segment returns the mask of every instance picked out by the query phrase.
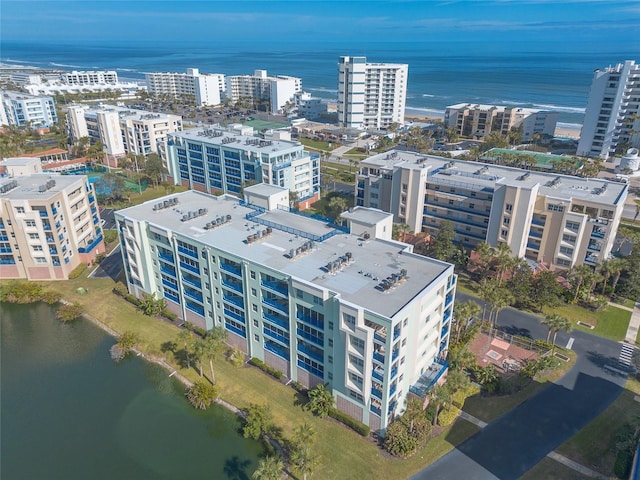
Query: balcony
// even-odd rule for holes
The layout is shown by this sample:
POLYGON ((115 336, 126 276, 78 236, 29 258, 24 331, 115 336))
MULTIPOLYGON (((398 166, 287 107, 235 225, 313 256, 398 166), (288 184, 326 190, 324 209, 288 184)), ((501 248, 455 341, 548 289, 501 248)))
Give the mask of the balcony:
POLYGON ((542 237, 542 233, 534 230, 530 230, 529 235, 531 237, 541 239, 542 237))
POLYGON ((51 231, 52 229, 51 225, 48 223, 44 223, 43 225, 43 229, 46 231, 51 231))
POLYGON ((103 238, 101 234, 94 239, 89 244, 84 247, 78 248, 78 252, 81 253, 88 253, 92 251, 95 247, 103 241, 103 238))
POLYGON ((55 225, 56 229, 60 229, 61 228, 61 224, 59 221, 55 223, 55 225))
POLYGON ((285 296, 288 297, 288 285, 280 283, 281 282, 274 282, 265 280, 261 280, 261 285, 269 289, 285 296))
POLYGON ((373 359, 378 362, 384 365, 385 361, 385 357, 384 353, 378 352, 379 351, 374 351, 373 355, 373 359))
POLYGON ((289 344, 289 338, 272 331, 266 328, 263 328, 263 334, 279 342, 288 346, 289 344))
POLYGON ((399 354, 399 349, 396 349, 392 351, 392 355, 391 360, 394 361, 398 358, 399 354))
POLYGON ((178 246, 177 250, 179 252, 192 257, 193 258, 197 259, 198 258, 198 254, 197 251, 190 250, 185 248, 181 246, 178 246))
POLYGON ((451 293, 447 295, 445 301, 445 307, 448 307, 452 302, 454 297, 453 293, 451 293))
POLYGON ((97 209, 94 205, 92 208, 91 206, 91 212, 92 214, 96 214, 97 213, 97 209))
POLYGON ((176 276, 176 272, 174 268, 170 267, 165 264, 161 262, 160 265, 160 270, 161 272, 174 277, 176 276))
POLYGON ((273 299, 272 299, 264 297, 262 299, 262 303, 286 315, 290 314, 289 313, 289 309, 288 304, 284 304, 273 299))
POLYGON ((393 340, 397 340, 400 335, 400 330, 399 328, 395 328, 393 332, 393 340))
MULTIPOLYGON (((54 207, 52 207, 52 211, 53 215, 56 215, 58 212, 58 210, 54 207)), ((42 216, 42 211, 41 214, 42 216)))
POLYGON ((93 195, 89 195, 88 198, 89 202, 91 203, 95 202, 95 197, 93 195))
POLYGON ((598 243, 589 243, 588 248, 588 250, 593 251, 600 252, 602 248, 602 245, 598 243))
POLYGON ((183 275, 183 279, 182 277, 183 282, 187 284, 197 288, 200 289, 202 288, 202 285, 200 281, 189 276, 185 275, 183 275))
POLYGON ((180 301, 178 296, 166 291, 165 290, 164 295, 165 298, 170 300, 177 304, 180 304, 180 301))
POLYGON ((398 370, 397 365, 396 367, 392 367, 391 372, 391 379, 395 378, 398 372, 398 370))
POLYGON ((436 359, 432 365, 423 374, 416 383, 410 387, 409 391, 421 398, 424 398, 431 389, 448 369, 448 362, 444 360, 436 359))
POLYGON ((302 313, 298 311, 296 314, 296 318, 308 324, 316 327, 323 330, 324 328, 324 324, 323 320, 322 320, 305 315, 302 313))
POLYGON ((170 288, 177 291, 178 290, 178 286, 177 283, 173 282, 170 282, 170 281, 166 279, 162 279, 162 282, 163 286, 170 288))
POLYGON ((99 222, 99 220, 97 216, 95 216, 94 215, 93 220, 94 225, 97 225, 99 222))
POLYGON ((242 294, 243 292, 243 288, 241 283, 235 283, 224 279, 223 278, 221 282, 224 287, 225 287, 230 289, 238 293, 242 294))
POLYGON ((3 258, 1 259, 0 260, 0 265, 11 265, 16 264, 15 260, 12 258, 3 258))
POLYGON ((318 351, 314 349, 309 345, 299 342, 297 348, 298 352, 302 353, 315 360, 319 362, 323 362, 324 358, 323 353, 318 351))
POLYGON ((377 407, 372 404, 371 406, 370 404, 370 411, 375 414, 379 416, 381 416, 381 408, 379 407, 377 407))
POLYGON ((179 262, 180 267, 193 273, 200 274, 200 272, 199 268, 183 262, 179 262))
POLYGON ((379 399, 382 399, 382 391, 378 389, 372 387, 371 390, 371 395, 379 399))
POLYGON ((601 229, 593 229, 591 236, 593 238, 604 238, 605 236, 605 231, 601 229))
POLYGON ((289 350, 267 339, 264 344, 264 348, 274 354, 288 361, 290 360, 289 350))
POLYGON ((386 335, 383 335, 379 333, 377 332, 378 331, 374 332, 374 340, 384 344, 386 344, 386 335))
POLYGON ((158 251, 158 256, 160 259, 173 264, 174 262, 174 258, 172 254, 166 253, 162 251, 158 251))
POLYGON ((54 243, 55 241, 54 237, 52 236, 46 236, 45 238, 47 243, 54 243))
POLYGON ((451 310, 449 309, 444 312, 443 319, 443 324, 446 324, 451 316, 451 310))
POLYGON ((539 251, 540 247, 540 245, 529 242, 528 244, 527 242, 527 248, 533 250, 539 251))
MULTIPOLYGON (((10 253, 12 252, 11 248, 2 247, 4 248, 0 248, 0 253, 10 253)), ((51 252, 49 253, 53 253, 55 252, 51 252)))
POLYGON ((223 292, 223 300, 236 306, 242 308, 244 308, 244 302, 242 298, 241 297, 226 295, 223 292))
POLYGON ((48 212, 47 214, 46 210, 40 210, 39 213, 40 217, 48 217, 48 212))
POLYGON ((244 316, 234 312, 226 308, 222 308, 225 315, 231 318, 240 322, 244 323, 244 316))
POLYGON ((203 295, 189 290, 184 290, 184 294, 185 296, 197 301, 200 303, 203 303, 203 295))
POLYGON ((383 370, 374 370, 372 373, 372 377, 380 382, 384 382, 383 370))
MULTIPOLYGON (((58 254, 58 250, 56 248, 52 247, 49 248, 49 253, 52 254, 58 254)), ((4 249, 0 249, 0 253, 2 253, 4 249)), ((10 252, 10 249, 9 250, 10 252)))
POLYGON ((241 271, 240 267, 234 265, 229 263, 220 263, 220 268, 225 271, 233 274, 237 276, 241 276, 241 271))
POLYGON ((266 312, 263 312, 262 316, 264 320, 266 320, 271 323, 275 324, 284 329, 289 330, 290 326, 289 325, 288 319, 285 319, 276 315, 273 315, 266 312))
POLYGON ((187 309, 191 311, 196 313, 201 316, 204 317, 204 308, 188 303, 185 304, 185 305, 187 309))
POLYGON ((322 338, 316 336, 306 332, 298 327, 297 332, 298 336, 307 340, 315 344, 320 347, 324 347, 324 342, 322 338))
POLYGON ((441 339, 444 339, 449 332, 449 328, 450 324, 446 324, 442 329, 441 334, 441 339))
POLYGON ((397 389, 397 384, 393 384, 390 389, 389 394, 390 397, 394 395, 397 389))

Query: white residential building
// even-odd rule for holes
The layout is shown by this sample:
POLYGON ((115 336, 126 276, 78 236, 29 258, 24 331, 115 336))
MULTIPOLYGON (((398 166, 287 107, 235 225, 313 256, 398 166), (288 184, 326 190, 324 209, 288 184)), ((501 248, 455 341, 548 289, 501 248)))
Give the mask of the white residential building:
POLYGON ((46 96, 37 96, 14 91, 0 90, 0 109, 3 111, 0 115, 0 125, 18 126, 21 127, 28 125, 33 128, 44 127, 50 127, 57 123, 58 119, 53 98, 46 96))
POLYGON ((402 125, 404 120, 408 74, 408 64, 367 63, 365 57, 354 57, 344 56, 339 58, 338 67, 338 124, 342 127, 364 129, 378 129, 385 128, 394 123, 402 125))
POLYGON ((594 265, 608 257, 612 250, 628 191, 628 184, 598 179, 582 178, 481 163, 455 160, 396 150, 375 155, 360 162, 360 169, 356 189, 356 205, 384 210, 393 213, 395 222, 408 224, 411 231, 437 234, 442 222, 448 221, 453 224, 457 241, 467 248, 472 248, 482 241, 494 246, 505 242, 516 256, 545 264, 555 269, 567 269, 581 264, 594 265))
POLYGON ((445 126, 454 128, 458 135, 479 139, 492 132, 496 131, 504 135, 514 128, 522 128, 523 142, 529 142, 534 138, 534 134, 553 136, 556 128, 558 113, 536 109, 490 105, 470 104, 462 103, 446 107, 444 119, 445 126))
POLYGON ((73 71, 69 72, 65 72, 60 75, 60 78, 62 82, 68 85, 82 86, 89 85, 94 85, 98 84, 103 85, 109 84, 114 85, 118 84, 118 76, 116 71, 73 71))
POLYGON ((295 94, 302 91, 302 81, 300 78, 281 75, 268 75, 266 70, 255 70, 254 75, 226 76, 226 97, 235 102, 246 99, 253 101, 256 104, 261 101, 266 102, 271 113, 280 113, 288 102, 294 102, 294 98, 295 94))
POLYGON ((222 326, 227 332, 227 342, 282 372, 285 377, 310 388, 324 382, 335 397, 337 408, 382 434, 396 415, 402 413, 409 392, 424 398, 429 389, 443 380, 456 284, 452 265, 412 253, 412 246, 391 240, 392 220, 390 213, 359 207, 343 214, 350 227, 343 229, 288 211, 288 190, 263 184, 245 188, 245 201, 228 195, 212 196, 192 190, 115 212, 129 292, 138 297, 148 293, 166 301, 168 309, 184 320, 205 329, 222 326))
POLYGON ((594 73, 577 151, 577 154, 582 156, 599 157, 606 160, 614 155, 621 145, 623 153, 628 147, 640 147, 640 119, 638 115, 640 111, 640 66, 632 60, 628 60, 623 63, 596 70, 594 73))
POLYGON ((192 97, 198 106, 216 106, 221 104, 223 100, 226 88, 225 77, 223 74, 201 74, 197 68, 188 68, 186 73, 148 73, 145 75, 149 92, 157 96, 164 95, 169 95, 175 97, 192 97))
POLYGON ((96 141, 101 141, 104 146, 104 152, 111 157, 121 157, 128 153, 145 155, 151 153, 159 153, 160 146, 166 142, 167 134, 182 130, 182 118, 177 115, 149 112, 123 107, 107 105, 100 105, 93 107, 82 105, 71 105, 68 110, 67 119, 70 135, 74 140, 87 136, 96 141))
POLYGON ((320 198, 320 154, 307 152, 300 142, 275 138, 280 136, 276 134, 269 140, 255 136, 252 128, 233 125, 226 129, 218 128, 198 128, 170 134, 167 151, 168 170, 175 183, 208 193, 228 193, 239 194, 245 185, 262 182, 283 187, 296 193, 300 208, 305 209, 320 198))

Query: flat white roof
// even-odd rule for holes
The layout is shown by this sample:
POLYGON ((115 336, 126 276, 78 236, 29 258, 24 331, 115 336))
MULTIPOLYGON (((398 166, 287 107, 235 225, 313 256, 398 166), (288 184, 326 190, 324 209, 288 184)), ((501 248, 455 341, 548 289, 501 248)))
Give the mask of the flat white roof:
POLYGON ((450 268, 449 264, 408 252, 406 245, 398 242, 374 239, 366 240, 358 236, 340 232, 322 241, 314 241, 312 247, 290 259, 290 252, 310 242, 308 235, 321 236, 335 231, 333 227, 314 219, 279 210, 260 213, 250 207, 241 205, 237 198, 226 195, 216 197, 193 191, 163 197, 179 199, 177 205, 156 211, 152 208, 163 198, 118 211, 115 215, 138 221, 145 221, 164 230, 172 231, 201 243, 282 273, 340 294, 343 300, 390 318, 450 268), (377 288, 386 277, 399 273, 404 269, 407 273, 406 279, 387 291, 377 288), (332 273, 326 268, 329 263, 344 257, 351 253, 351 260, 332 273), (247 237, 266 230, 266 225, 278 225, 272 232, 253 242, 247 242, 247 237), (208 210, 206 214, 184 222, 180 220, 185 213, 204 208, 208 210), (219 217, 231 215, 231 220, 209 230, 204 226, 219 217), (248 220, 246 215, 259 213, 254 219, 248 220))
POLYGON ((455 182, 472 186, 478 189, 493 189, 497 186, 504 185, 531 188, 539 184, 539 194, 565 200, 575 199, 614 206, 625 201, 628 185, 618 182, 613 182, 597 178, 584 178, 560 174, 525 170, 516 168, 463 160, 452 159, 398 150, 393 150, 372 156, 360 162, 361 167, 385 169, 392 170, 395 166, 411 169, 429 169, 429 175, 435 179, 455 182))
POLYGON ((64 175, 48 173, 40 173, 36 174, 21 176, 0 178, 0 188, 5 185, 13 181, 17 182, 17 187, 13 188, 5 193, 0 193, 0 198, 5 198, 15 200, 44 200, 53 197, 62 191, 75 184, 81 185, 86 181, 87 177, 83 175, 64 175), (53 180, 55 184, 50 184, 49 188, 41 192, 39 188, 44 185, 53 180))

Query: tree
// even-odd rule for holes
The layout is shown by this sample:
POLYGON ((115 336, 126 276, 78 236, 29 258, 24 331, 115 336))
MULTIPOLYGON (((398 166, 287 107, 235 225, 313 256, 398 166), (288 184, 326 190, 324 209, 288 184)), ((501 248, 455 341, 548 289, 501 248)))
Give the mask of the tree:
POLYGON ((213 361, 221 351, 224 346, 224 342, 226 339, 227 334, 225 329, 221 327, 214 327, 212 330, 208 331, 202 343, 201 350, 202 355, 208 360, 210 368, 212 384, 215 383, 215 379, 213 367, 213 361))
POLYGON ((432 389, 429 395, 430 397, 430 403, 434 404, 435 408, 433 420, 433 425, 436 425, 437 421, 438 414, 441 408, 452 401, 453 392, 446 382, 445 384, 436 386, 432 389))
POLYGON ((572 322, 564 317, 559 317, 557 321, 554 326, 554 330, 553 343, 555 350, 557 334, 561 330, 568 332, 572 331, 572 322))
POLYGON ((144 173, 151 179, 157 188, 163 176, 167 171, 164 166, 162 160, 158 154, 154 153, 150 153, 147 157, 144 169, 144 173))
POLYGON ((77 319, 81 317, 83 313, 83 309, 81 305, 77 303, 71 304, 64 304, 60 306, 56 313, 56 317, 66 323, 77 319))
POLYGON ((319 384, 308 391, 309 402, 305 405, 305 409, 311 411, 313 414, 322 418, 326 417, 334 406, 334 402, 335 400, 331 391, 326 388, 324 384, 319 384))
POLYGON ((402 457, 406 457, 414 453, 418 448, 424 444, 431 430, 431 426, 422 407, 422 403, 416 399, 409 399, 404 414, 390 425, 387 430, 385 438, 384 447, 391 454, 402 457))
POLYGON ((540 322, 541 324, 546 326, 548 329, 546 340, 547 344, 550 340, 551 334, 559 320, 561 318, 559 314, 546 314, 540 322))
POLYGON ((178 343, 182 344, 186 356, 187 362, 187 368, 190 369, 190 353, 193 347, 194 342, 194 338, 192 333, 185 329, 180 332, 177 337, 178 343))
POLYGON ((455 236, 455 231, 452 223, 448 221, 443 221, 440 225, 438 233, 429 248, 430 256, 443 261, 450 261, 456 255, 457 248, 454 242, 455 236))
POLYGON ((272 415, 270 409, 267 405, 249 404, 249 406, 243 410, 245 414, 245 423, 243 427, 243 436, 246 438, 250 438, 257 440, 263 435, 269 432, 272 427, 272 415))
POLYGON ((131 331, 126 331, 119 336, 117 344, 122 350, 126 352, 133 349, 138 342, 138 335, 131 331))
POLYGON ((473 367, 476 363, 476 358, 474 354, 465 346, 454 346, 449 348, 448 354, 448 358, 449 364, 452 370, 464 370, 473 367))
POLYGON ((196 408, 204 410, 208 408, 219 396, 219 392, 217 387, 205 381, 198 380, 186 390, 185 394, 191 404, 196 408))
POLYGON ((268 456, 259 461, 257 470, 254 471, 251 478, 254 480, 280 480, 282 477, 282 473, 284 469, 284 464, 280 457, 276 456, 268 456))
POLYGON ((143 297, 139 305, 140 310, 146 315, 150 316, 154 315, 158 315, 164 311, 166 307, 166 303, 164 299, 155 299, 155 293, 149 294, 143 293, 142 296, 143 297))
POLYGON ((298 425, 294 428, 294 443, 300 445, 308 445, 312 444, 315 438, 316 432, 315 428, 311 425, 305 422, 305 423, 298 425))
POLYGON ((291 452, 290 456, 291 462, 295 467, 303 476, 303 480, 307 480, 307 477, 311 475, 319 463, 319 457, 311 452, 311 450, 306 446, 298 444, 291 452))
POLYGON ((493 148, 507 148, 509 145, 509 141, 507 137, 498 131, 493 131, 488 134, 484 136, 483 141, 481 148, 483 151, 487 151, 493 148))
POLYGON ((411 227, 405 223, 394 223, 392 227, 392 237, 397 240, 403 242, 405 241, 406 233, 411 231, 411 227))
POLYGON ((593 270, 587 265, 583 264, 576 267, 569 272, 568 280, 572 287, 574 295, 573 299, 573 303, 577 302, 580 296, 585 294, 585 286, 590 286, 595 275, 593 270))
POLYGON ((465 343, 470 339, 466 333, 469 329, 472 319, 480 314, 482 308, 475 301, 471 300, 463 303, 456 302, 454 308, 453 337, 455 343, 465 343))
POLYGON ((561 304, 562 287, 557 280, 557 273, 550 271, 542 271, 533 276, 530 293, 530 300, 539 313, 542 311, 544 307, 553 307, 561 304))
POLYGON ((341 196, 335 195, 329 200, 328 204, 330 208, 333 212, 333 217, 338 218, 341 213, 348 209, 348 201, 341 196))

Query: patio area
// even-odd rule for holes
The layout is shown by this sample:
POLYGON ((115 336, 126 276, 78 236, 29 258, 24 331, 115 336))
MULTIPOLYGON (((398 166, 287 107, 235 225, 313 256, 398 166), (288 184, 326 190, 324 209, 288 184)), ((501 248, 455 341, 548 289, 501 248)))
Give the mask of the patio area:
POLYGON ((498 372, 504 375, 509 375, 518 372, 526 360, 532 360, 536 359, 541 355, 534 348, 533 340, 528 346, 522 339, 514 337, 506 333, 494 330, 490 336, 488 332, 480 332, 470 344, 468 348, 475 356, 479 366, 485 367, 492 363, 498 372))

